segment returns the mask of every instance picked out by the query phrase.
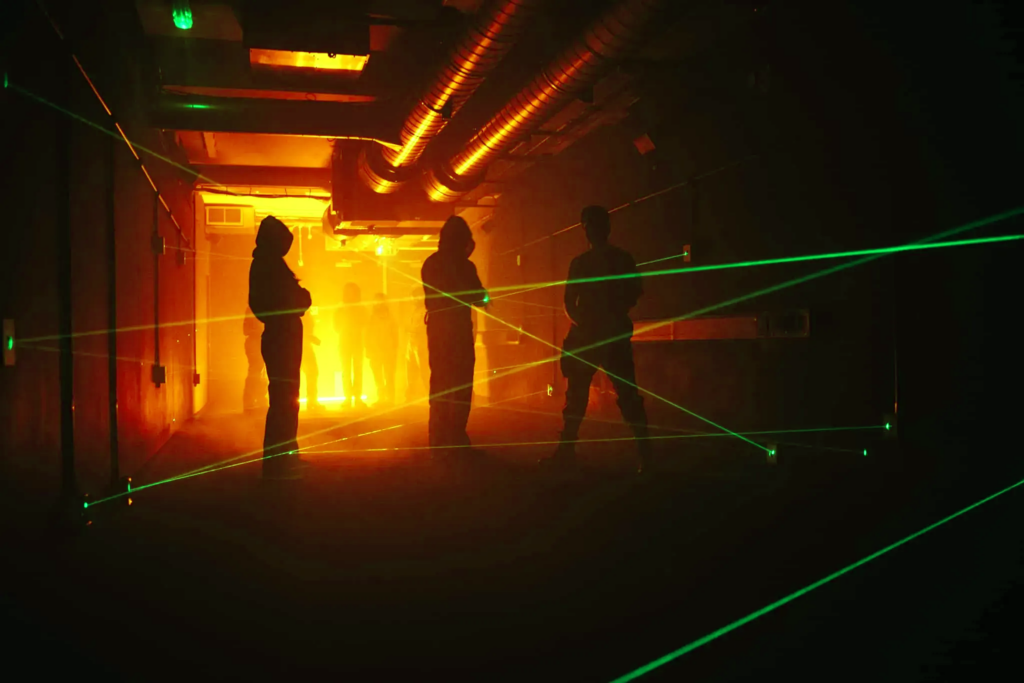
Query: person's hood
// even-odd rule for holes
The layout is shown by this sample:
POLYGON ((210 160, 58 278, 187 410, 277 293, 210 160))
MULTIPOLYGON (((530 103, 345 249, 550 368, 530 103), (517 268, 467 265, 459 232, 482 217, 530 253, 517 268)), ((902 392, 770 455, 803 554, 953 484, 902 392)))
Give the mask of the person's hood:
POLYGON ((294 238, 292 233, 283 222, 273 216, 268 216, 261 221, 256 238, 256 247, 252 254, 254 258, 283 258, 289 251, 294 238))
POLYGON ((472 234, 468 226, 462 218, 454 217, 447 221, 440 231, 438 246, 438 251, 443 253, 464 255, 467 245, 473 241, 472 234))

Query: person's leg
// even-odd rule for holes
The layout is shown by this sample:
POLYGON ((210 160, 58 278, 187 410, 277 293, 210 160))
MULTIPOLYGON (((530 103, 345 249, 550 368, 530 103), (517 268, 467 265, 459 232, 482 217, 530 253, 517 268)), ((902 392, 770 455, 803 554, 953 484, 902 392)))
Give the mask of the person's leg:
POLYGON ((343 346, 341 350, 342 390, 344 398, 344 405, 352 405, 353 385, 352 371, 353 361, 352 354, 349 348, 343 346))
POLYGON ((364 347, 360 345, 353 350, 353 364, 352 375, 353 381, 352 394, 356 405, 362 404, 363 386, 363 378, 365 354, 364 347))
POLYGON ((475 353, 472 337, 460 344, 453 355, 451 382, 448 388, 454 390, 445 398, 449 398, 450 431, 452 443, 458 446, 469 446, 471 442, 468 436, 467 427, 471 409, 475 364, 475 353))
POLYGON ((570 450, 578 438, 579 430, 587 410, 591 384, 597 369, 563 352, 560 364, 563 376, 567 379, 567 386, 563 416, 563 430, 561 434, 561 442, 570 450))
POLYGON ((396 388, 397 358, 393 358, 389 357, 384 364, 384 376, 386 384, 386 402, 390 404, 394 404, 396 399, 396 388))
POLYGON ((384 374, 383 369, 383 365, 378 358, 371 358, 369 364, 377 392, 377 399, 379 402, 384 400, 386 391, 384 374))
POLYGON ((445 405, 443 401, 445 397, 439 395, 445 390, 445 374, 444 370, 445 350, 437 333, 428 335, 429 392, 429 419, 428 423, 429 445, 433 448, 439 448, 445 445, 446 440, 443 431, 445 423, 444 415, 445 405))
POLYGON ((287 352, 279 335, 265 332, 262 341, 262 355, 265 362, 269 379, 269 403, 266 420, 264 437, 263 472, 266 477, 279 473, 282 469, 281 453, 286 452, 290 446, 290 412, 287 406, 290 389, 286 380, 287 352))
POLYGON ((647 418, 643 398, 635 385, 635 371, 632 346, 629 339, 609 345, 606 366, 610 374, 609 378, 617 394, 617 402, 624 420, 630 425, 635 437, 642 467, 649 465, 651 450, 647 418))
POLYGON ((297 436, 299 421, 300 376, 302 361, 302 330, 300 325, 295 325, 293 329, 289 329, 286 346, 287 352, 285 359, 286 365, 283 369, 285 373, 285 390, 287 394, 284 408, 282 424, 287 430, 287 450, 288 455, 284 456, 285 466, 292 467, 299 461, 297 436))

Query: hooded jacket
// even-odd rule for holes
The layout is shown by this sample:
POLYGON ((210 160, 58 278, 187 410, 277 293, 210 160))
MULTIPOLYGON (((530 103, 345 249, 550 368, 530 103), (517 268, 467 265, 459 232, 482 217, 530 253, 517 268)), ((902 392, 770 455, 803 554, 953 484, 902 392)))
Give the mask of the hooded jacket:
POLYGON ((269 215, 261 223, 258 231, 249 274, 249 306, 256 318, 268 326, 279 324, 292 319, 297 321, 311 305, 311 297, 308 291, 300 286, 296 277, 284 261, 293 241, 293 235, 281 221, 269 215))
POLYGON ((466 255, 466 247, 473 238, 468 227, 462 219, 455 221, 451 220, 441 229, 438 250, 425 260, 421 273, 424 289, 428 328, 436 329, 440 326, 451 332, 460 331, 472 334, 472 305, 481 306, 487 301, 487 294, 484 290, 475 266, 466 255))

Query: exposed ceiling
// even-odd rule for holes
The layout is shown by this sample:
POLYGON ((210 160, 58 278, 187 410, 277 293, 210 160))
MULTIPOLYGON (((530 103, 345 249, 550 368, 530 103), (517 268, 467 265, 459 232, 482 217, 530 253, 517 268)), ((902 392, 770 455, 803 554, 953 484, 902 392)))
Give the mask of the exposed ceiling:
MULTIPOLYGON (((191 1, 192 28, 176 28, 168 0, 136 0, 139 18, 159 69, 160 94, 149 107, 154 126, 173 132, 191 164, 206 170, 196 186, 247 195, 300 193, 332 196, 332 228, 351 245, 376 245, 385 230, 391 238, 405 230, 417 233, 435 231, 450 212, 461 213, 475 226, 487 222, 504 183, 542 157, 556 154, 599 127, 621 122, 637 99, 637 65, 652 60, 669 63, 685 52, 686 46, 664 36, 677 33, 679 15, 662 25, 625 66, 601 75, 586 92, 552 110, 545 120, 496 155, 458 203, 443 205, 429 201, 421 183, 401 180, 401 192, 364 185, 356 168, 368 150, 398 150, 406 141, 403 125, 417 106, 444 130, 427 144, 422 164, 433 164, 461 150, 465 143, 548 63, 582 35, 583 28, 606 11, 644 6, 644 0, 521 0, 499 4, 497 0, 279 0, 191 1), (456 112, 422 108, 421 98, 449 65, 452 51, 488 23, 495 10, 519 6, 529 19, 469 93, 467 105, 456 112), (351 232, 372 227, 378 232, 358 237, 351 232)), ((423 243, 423 233, 402 237, 401 247, 412 249, 423 243)), ((682 3, 666 0, 663 5, 676 11, 682 3)), ((717 0, 706 0, 696 5, 723 5, 717 0)))

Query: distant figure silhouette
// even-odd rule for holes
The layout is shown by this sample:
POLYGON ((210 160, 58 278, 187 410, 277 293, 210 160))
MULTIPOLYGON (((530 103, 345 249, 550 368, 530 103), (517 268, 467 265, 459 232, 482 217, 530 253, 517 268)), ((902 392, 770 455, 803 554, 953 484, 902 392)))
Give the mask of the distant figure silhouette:
POLYGON ((243 322, 243 333, 245 337, 244 347, 248 365, 243 392, 243 411, 248 412, 267 408, 265 376, 265 366, 261 353, 261 337, 263 330, 263 326, 253 314, 251 310, 247 305, 243 322))
POLYGON ((629 313, 643 293, 640 277, 574 284, 574 280, 638 273, 634 259, 628 252, 609 244, 610 222, 608 213, 603 207, 589 206, 582 210, 581 221, 591 248, 571 261, 564 298, 565 308, 572 324, 564 343, 560 366, 568 384, 563 414, 564 424, 561 441, 554 455, 541 461, 547 464, 573 462, 575 455, 575 445, 588 403, 590 386, 598 366, 605 369, 616 392, 621 413, 632 429, 638 445, 641 471, 650 467, 651 452, 643 400, 636 387, 631 335, 633 328, 629 313), (625 337, 614 342, 587 349, 587 347, 614 337, 625 337))
POLYGON ((343 291, 343 304, 336 310, 334 322, 338 336, 345 403, 352 406, 365 407, 362 397, 363 393, 364 338, 367 317, 365 308, 361 302, 361 293, 359 287, 353 281, 345 284, 343 291))
POLYGON ((319 402, 318 391, 318 364, 314 346, 320 346, 321 340, 315 336, 315 320, 308 310, 301 319, 303 326, 303 342, 302 371, 306 379, 306 407, 308 411, 320 411, 324 406, 319 402))
POLYGON ((293 235, 281 221, 269 215, 260 223, 249 276, 249 305, 254 314, 264 325, 261 348, 269 380, 269 402, 264 439, 263 473, 265 477, 296 477, 301 463, 298 454, 297 433, 298 425, 300 373, 303 346, 301 317, 311 305, 310 293, 300 286, 297 279, 283 259, 292 245, 293 235))
POLYGON ((423 288, 415 285, 411 292, 409 305, 404 316, 405 353, 407 381, 406 394, 406 401, 412 401, 428 394, 429 389, 428 347, 425 320, 426 311, 423 288))
POLYGON ((468 447, 470 443, 466 428, 470 412, 475 362, 474 335, 471 306, 485 306, 487 298, 475 266, 468 258, 476 247, 469 226, 462 217, 452 216, 445 223, 440 233, 438 251, 427 258, 420 272, 426 297, 428 354, 430 371, 429 428, 430 446, 446 450, 455 447, 468 447))
POLYGON ((372 370, 377 389, 378 400, 386 404, 395 404, 395 380, 398 346, 398 328, 383 294, 377 294, 367 327, 366 338, 366 354, 372 370))

